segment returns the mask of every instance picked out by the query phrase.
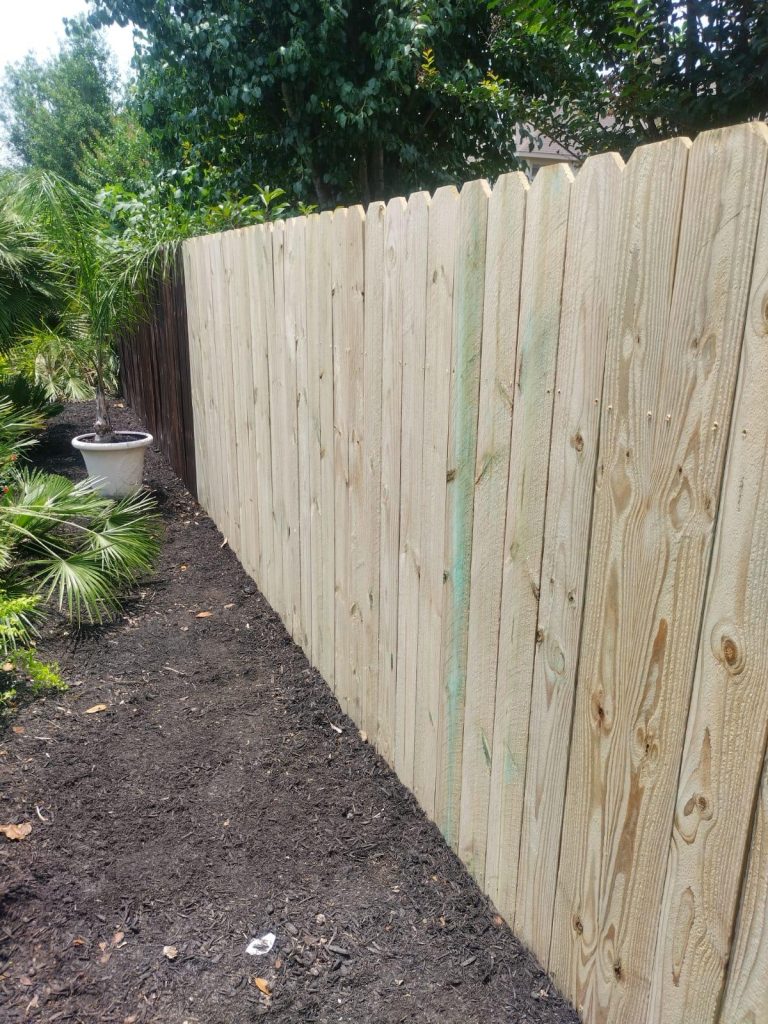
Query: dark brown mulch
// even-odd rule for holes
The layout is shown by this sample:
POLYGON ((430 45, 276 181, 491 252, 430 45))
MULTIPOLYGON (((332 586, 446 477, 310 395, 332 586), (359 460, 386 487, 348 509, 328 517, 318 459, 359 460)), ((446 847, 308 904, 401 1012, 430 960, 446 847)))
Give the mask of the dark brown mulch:
MULTIPOLYGON (((212 525, 157 452, 149 452, 148 479, 160 501, 167 536, 158 570, 116 624, 76 635, 59 624, 44 638, 42 653, 58 660, 71 685, 69 693, 32 704, 17 714, 0 738, 0 822, 32 821, 33 833, 20 843, 0 839, 0 1017, 2 1021, 235 1024, 268 1015, 285 1022, 402 1022, 552 1024, 577 1021, 536 965, 497 916, 398 780, 340 711, 333 696, 293 643, 212 525), (278 937, 273 952, 261 958, 245 954, 247 941, 270 930, 278 937), (107 712, 84 714, 98 702, 108 705, 107 712)), ((87 407, 71 407, 51 426, 38 456, 43 466, 70 474, 82 473, 68 440, 90 422, 87 407)), ((119 427, 137 426, 129 412, 119 411, 119 427)))

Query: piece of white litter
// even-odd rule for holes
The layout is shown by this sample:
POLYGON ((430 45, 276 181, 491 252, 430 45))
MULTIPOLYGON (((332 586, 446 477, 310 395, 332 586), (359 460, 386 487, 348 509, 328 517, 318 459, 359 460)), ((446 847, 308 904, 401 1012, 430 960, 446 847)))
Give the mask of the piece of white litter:
POLYGON ((252 939, 246 948, 246 952, 250 955, 262 956, 268 954, 272 949, 276 940, 275 934, 270 932, 260 937, 252 939))

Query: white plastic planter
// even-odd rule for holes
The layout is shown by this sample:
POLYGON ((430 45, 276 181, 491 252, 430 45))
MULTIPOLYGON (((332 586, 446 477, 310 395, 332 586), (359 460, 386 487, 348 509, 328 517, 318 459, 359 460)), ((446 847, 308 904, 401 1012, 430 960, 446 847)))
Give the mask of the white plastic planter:
POLYGON ((89 476, 94 482, 94 487, 107 497, 120 498, 137 491, 142 486, 145 453, 146 449, 153 441, 153 435, 141 432, 116 431, 114 436, 121 439, 113 442, 97 442, 93 433, 80 435, 72 440, 72 445, 82 453, 89 476))

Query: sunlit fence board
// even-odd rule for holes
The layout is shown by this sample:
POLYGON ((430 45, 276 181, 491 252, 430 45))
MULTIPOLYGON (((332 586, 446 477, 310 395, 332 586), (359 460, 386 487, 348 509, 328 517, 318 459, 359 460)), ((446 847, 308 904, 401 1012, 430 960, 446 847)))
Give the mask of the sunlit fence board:
POLYGON ((612 282, 616 262, 615 241, 623 164, 614 154, 589 160, 571 187, 547 493, 546 515, 534 663, 519 867, 514 920, 517 933, 544 963, 548 958, 559 853, 582 614, 600 420, 600 408, 612 282))
MULTIPOLYGON (((768 128, 754 124, 637 149, 625 168, 614 154, 589 159, 574 180, 564 167, 542 170, 531 187, 516 175, 381 203, 191 240, 183 248, 194 451, 199 499, 356 724, 396 770, 496 904, 590 1024, 756 1024, 768 1021, 768 816, 764 762, 768 737, 768 416, 768 207, 765 201, 768 128)), ((163 353, 131 386, 153 386, 163 353)), ((157 323, 151 332, 161 345, 179 344, 157 323)), ((147 395, 142 408, 159 409, 159 395, 147 395)), ((191 433, 187 422, 165 436, 191 433)))
POLYGON ((528 721, 540 580, 549 451, 568 215, 572 175, 563 164, 541 170, 527 198, 518 339, 515 369, 514 402, 504 544, 498 654, 489 785, 488 835, 485 845, 485 874, 489 893, 503 914, 513 917, 528 738, 528 721))
POLYGON ((487 222, 490 193, 487 183, 479 181, 466 184, 460 194, 454 269, 454 293, 448 440, 443 613, 443 666, 438 719, 436 802, 436 820, 447 840, 454 848, 458 846, 468 641, 470 586, 474 505, 473 501, 478 419, 487 222))
POLYGON ((467 655, 466 699, 462 765, 459 854, 481 884, 484 873, 488 816, 505 533, 520 294, 527 183, 522 174, 506 175, 497 182, 489 201, 477 444, 474 490, 474 506, 467 655))

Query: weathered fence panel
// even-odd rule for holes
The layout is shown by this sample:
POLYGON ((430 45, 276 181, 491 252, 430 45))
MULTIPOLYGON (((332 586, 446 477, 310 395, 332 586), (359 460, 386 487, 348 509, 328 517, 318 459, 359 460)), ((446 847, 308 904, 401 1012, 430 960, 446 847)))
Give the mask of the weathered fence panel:
POLYGON ((125 397, 137 412, 167 456, 176 473, 182 478, 193 493, 197 494, 195 445, 189 359, 187 308, 184 261, 179 255, 167 280, 158 284, 151 297, 147 319, 120 346, 121 381, 125 397))
MULTIPOLYGON (((640 148, 625 166, 614 154, 589 159, 575 180, 562 166, 542 171, 530 188, 518 175, 413 196, 187 242, 183 253, 191 383, 164 411, 176 436, 193 440, 199 498, 351 717, 397 771, 497 905, 591 1024, 757 1024, 768 1019, 768 784, 764 775, 768 737, 768 254, 768 127, 754 124, 640 148)), ((150 333, 161 350, 140 367, 142 347, 127 355, 130 397, 151 421, 167 383, 156 370, 181 319, 167 301, 150 333)))

